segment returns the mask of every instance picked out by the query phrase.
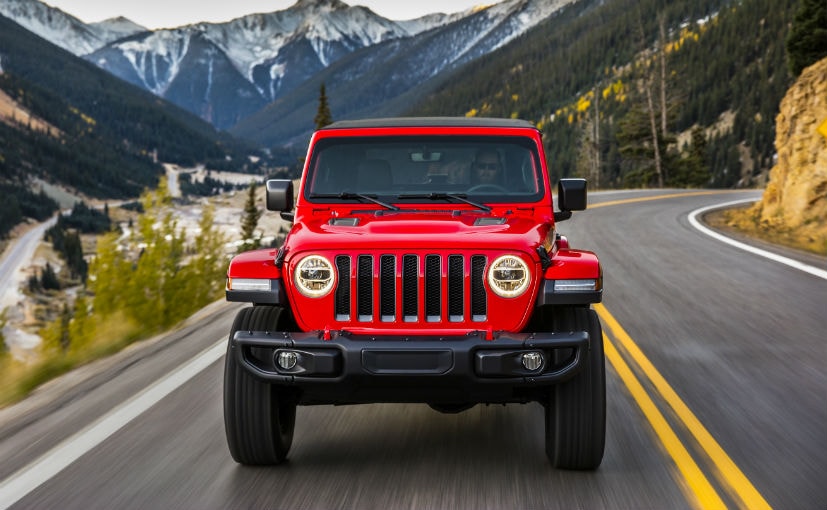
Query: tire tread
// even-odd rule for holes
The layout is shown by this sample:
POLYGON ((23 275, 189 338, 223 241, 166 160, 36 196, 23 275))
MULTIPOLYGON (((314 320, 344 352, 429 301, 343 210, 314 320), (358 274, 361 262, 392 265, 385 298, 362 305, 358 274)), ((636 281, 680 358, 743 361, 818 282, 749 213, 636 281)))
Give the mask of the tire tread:
MULTIPOLYGON (((224 394, 224 419, 228 446, 233 459, 242 464, 253 465, 279 464, 285 460, 291 445, 295 419, 295 403, 291 402, 287 393, 276 386, 258 379, 239 364, 232 343, 228 341, 228 348, 225 361, 224 394)), ((255 306, 243 309, 237 314, 230 335, 230 340, 237 331, 276 331, 283 315, 281 307, 265 306, 255 306)))
POLYGON ((554 331, 588 331, 590 335, 590 346, 585 368, 572 379, 556 386, 550 390, 549 400, 546 406, 546 453, 555 468, 575 470, 596 470, 602 461, 605 445, 605 418, 606 410, 605 387, 605 365, 603 347, 602 329, 596 312, 587 308, 563 308, 554 310, 553 319, 554 331))

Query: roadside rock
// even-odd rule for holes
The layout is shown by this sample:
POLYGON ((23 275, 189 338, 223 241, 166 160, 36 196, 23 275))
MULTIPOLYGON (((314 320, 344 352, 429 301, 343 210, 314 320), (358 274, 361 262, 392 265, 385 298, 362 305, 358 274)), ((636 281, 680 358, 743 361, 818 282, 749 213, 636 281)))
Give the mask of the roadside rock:
POLYGON ((753 212, 764 227, 783 231, 796 230, 797 234, 804 237, 803 241, 824 248, 827 244, 827 58, 806 68, 787 93, 780 105, 780 111, 776 119, 776 147, 778 158, 777 163, 771 171, 769 181, 762 200, 754 206, 753 212))

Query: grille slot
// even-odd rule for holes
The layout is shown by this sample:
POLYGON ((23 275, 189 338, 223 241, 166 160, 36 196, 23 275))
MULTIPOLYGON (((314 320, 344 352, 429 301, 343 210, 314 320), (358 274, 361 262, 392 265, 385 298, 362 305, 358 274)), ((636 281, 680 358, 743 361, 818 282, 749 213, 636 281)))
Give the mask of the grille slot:
POLYGON ((426 321, 431 322, 439 322, 441 318, 441 257, 438 255, 428 255, 425 259, 425 309, 426 321))
POLYGON ((373 320, 373 257, 368 255, 360 255, 358 259, 357 284, 357 292, 358 320, 362 322, 368 322, 373 320))
POLYGON ((339 276, 335 296, 335 316, 337 321, 351 321, 355 312, 355 320, 362 322, 371 322, 375 320, 386 323, 399 321, 409 323, 422 321, 430 323, 474 321, 481 322, 487 320, 487 299, 484 281, 484 274, 487 260, 484 255, 466 256, 455 254, 445 256, 434 254, 423 255, 405 254, 400 256, 388 254, 376 255, 361 254, 353 257, 342 255, 335 258, 339 276), (350 268, 355 262, 355 271, 350 268))
POLYGON ((395 320, 396 312, 396 258, 392 255, 382 255, 380 259, 380 313, 381 321, 386 322, 391 322, 395 320))
POLYGON ((448 313, 450 322, 459 322, 463 320, 464 312, 464 258, 460 255, 451 255, 448 259, 448 313))
POLYGON ((418 317, 418 257, 415 255, 404 255, 403 260, 402 289, 403 299, 402 305, 403 319, 406 322, 415 322, 418 317))
POLYGON ((338 274, 338 278, 337 287, 335 291, 335 317, 337 321, 350 321, 350 257, 346 256, 339 256, 335 258, 338 274))
POLYGON ((487 298, 484 283, 484 274, 486 262, 485 256, 479 255, 471 256, 471 320, 480 322, 485 321, 487 317, 487 298))

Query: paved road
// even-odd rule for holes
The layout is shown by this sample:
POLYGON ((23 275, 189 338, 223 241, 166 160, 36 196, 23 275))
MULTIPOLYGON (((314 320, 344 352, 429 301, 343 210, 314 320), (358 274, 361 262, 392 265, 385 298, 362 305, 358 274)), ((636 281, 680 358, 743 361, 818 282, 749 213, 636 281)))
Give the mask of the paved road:
POLYGON ((34 253, 46 230, 55 224, 57 216, 55 216, 45 222, 39 224, 29 230, 18 239, 11 241, 7 249, 0 254, 0 311, 6 307, 17 304, 19 294, 17 290, 20 283, 25 279, 25 275, 21 271, 31 263, 34 253))
POLYGON ((825 316, 827 281, 724 244, 693 229, 686 214, 699 207, 754 195, 738 193, 684 193, 676 197, 640 201, 652 192, 592 194, 593 208, 558 226, 575 247, 597 250, 605 267, 605 302, 599 309, 606 333, 608 409, 606 458, 598 472, 558 472, 548 467, 543 450, 542 408, 538 405, 478 407, 457 415, 442 415, 418 404, 299 408, 296 435, 288 464, 271 468, 244 468, 233 463, 225 446, 221 408, 222 360, 220 340, 228 331, 236 305, 217 304, 180 330, 51 386, 20 406, 0 412, 0 507, 27 508, 324 508, 694 508, 721 505, 732 508, 824 508, 827 503, 827 434, 825 316), (128 399, 214 345, 198 373, 176 389, 164 383, 149 391, 159 402, 128 399), (137 415, 120 428, 107 413, 119 406, 137 415), (108 417, 76 441, 60 442, 104 414, 108 417), (18 477, 42 455, 57 451, 26 475, 18 477), (42 474, 62 462, 69 466, 52 477, 42 474), (11 485, 33 484, 12 497, 11 485), (94 434, 108 435, 99 445, 94 434), (144 402, 147 412, 134 411, 144 402))

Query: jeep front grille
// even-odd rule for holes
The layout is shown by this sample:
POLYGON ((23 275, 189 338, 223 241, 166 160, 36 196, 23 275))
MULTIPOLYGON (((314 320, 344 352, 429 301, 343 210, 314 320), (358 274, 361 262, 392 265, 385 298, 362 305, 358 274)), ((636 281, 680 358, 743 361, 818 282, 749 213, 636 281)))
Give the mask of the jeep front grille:
POLYGON ((365 254, 356 256, 340 255, 334 258, 339 277, 335 291, 335 317, 337 321, 378 322, 388 323, 397 321, 406 323, 425 322, 431 323, 472 321, 481 322, 487 320, 487 299, 484 283, 486 256, 442 255, 430 254, 423 256, 413 254, 397 255, 384 254, 377 256, 365 254))

